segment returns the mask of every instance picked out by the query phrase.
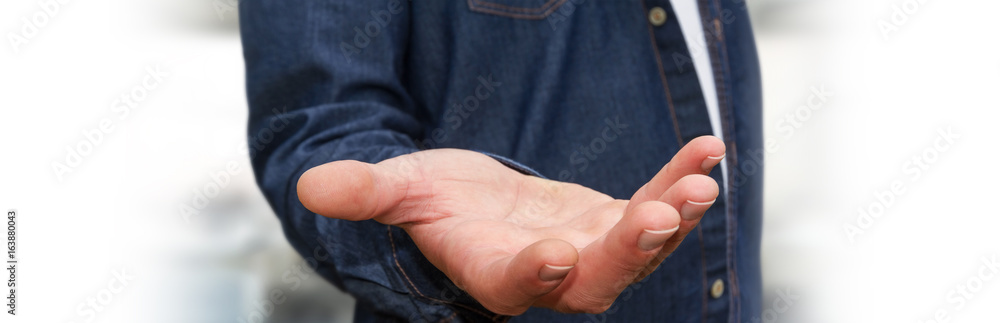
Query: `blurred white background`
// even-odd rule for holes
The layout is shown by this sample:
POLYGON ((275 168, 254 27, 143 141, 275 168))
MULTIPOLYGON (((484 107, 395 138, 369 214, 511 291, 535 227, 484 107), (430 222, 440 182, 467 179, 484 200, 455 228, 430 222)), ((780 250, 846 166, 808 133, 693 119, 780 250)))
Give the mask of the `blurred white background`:
MULTIPOLYGON (((0 47, 0 148, 4 153, 0 170, 0 209, 19 209, 19 315, 0 315, 0 322, 264 322, 349 322, 354 301, 308 270, 282 237, 279 225, 254 184, 245 149, 246 107, 241 49, 233 0, 8 1, 0 4, 0 28, 6 41, 0 47), (265 303, 275 290, 285 299, 272 309, 265 303), (145 98, 132 103, 118 102, 123 94, 145 98)), ((1000 83, 998 2, 965 0, 749 0, 764 74, 766 138, 774 144, 767 155, 764 260, 766 321, 799 322, 936 322, 982 322, 1000 321, 1000 282, 983 262, 1000 254, 1000 213, 991 203, 997 198, 998 118, 996 93, 1000 83)))

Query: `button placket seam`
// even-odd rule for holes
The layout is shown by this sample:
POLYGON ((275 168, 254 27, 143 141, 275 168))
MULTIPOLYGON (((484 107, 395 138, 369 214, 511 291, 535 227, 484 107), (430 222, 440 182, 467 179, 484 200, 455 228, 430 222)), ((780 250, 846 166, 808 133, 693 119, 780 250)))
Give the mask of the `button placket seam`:
MULTIPOLYGON (((737 168, 739 159, 738 148, 734 137, 735 129, 729 129, 735 127, 735 123, 731 123, 727 129, 727 137, 731 138, 734 152, 731 170, 729 175, 730 179, 729 182, 731 207, 726 217, 730 220, 729 250, 731 266, 731 278, 730 282, 731 288, 730 296, 735 307, 734 315, 737 323, 742 322, 741 312, 742 304, 739 300, 740 294, 738 269, 736 265, 734 247, 739 224, 736 218, 736 210, 739 203, 736 197, 739 190, 735 185, 735 173, 737 168)), ((720 65, 723 65, 723 76, 730 74, 730 67, 728 59, 728 46, 726 43, 725 28, 721 23, 716 25, 718 26, 718 42, 721 47, 720 54, 720 65)), ((733 108, 731 97, 728 91, 728 87, 723 83, 722 93, 726 103, 727 115, 726 119, 731 121, 733 108)), ((714 0, 717 12, 722 12, 721 2, 718 0, 714 0)), ((715 21, 719 21, 718 16, 715 21)))
POLYGON ((726 260, 730 289, 729 297, 730 303, 730 318, 738 323, 742 320, 739 315, 741 305, 737 298, 739 294, 739 283, 736 271, 733 246, 735 238, 736 226, 735 212, 738 204, 736 200, 737 190, 735 186, 735 175, 739 163, 738 148, 733 136, 734 132, 732 120, 732 107, 725 82, 725 76, 728 72, 728 50, 725 43, 724 28, 720 28, 716 14, 721 11, 721 5, 717 0, 713 1, 715 12, 709 11, 709 0, 701 0, 700 2, 706 41, 711 47, 709 51, 712 59, 713 75, 715 80, 723 131, 727 148, 727 164, 730 171, 727 175, 728 181, 727 207, 725 212, 727 221, 726 246, 726 260))
MULTIPOLYGON (((681 135, 680 128, 670 90, 666 78, 660 52, 656 40, 652 24, 646 21, 647 30, 648 30, 652 47, 657 65, 658 72, 662 83, 666 98, 668 107, 674 127, 675 135, 680 146, 683 146, 683 139, 681 135)), ((649 9, 644 0, 640 1, 642 8, 643 15, 648 15, 649 9)))

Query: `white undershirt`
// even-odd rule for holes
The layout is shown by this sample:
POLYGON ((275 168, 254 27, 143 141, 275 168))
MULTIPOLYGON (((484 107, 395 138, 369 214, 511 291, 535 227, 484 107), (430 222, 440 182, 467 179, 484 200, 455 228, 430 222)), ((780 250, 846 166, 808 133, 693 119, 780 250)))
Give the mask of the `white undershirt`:
MULTIPOLYGON (((708 54, 708 48, 705 39, 700 11, 696 0, 670 0, 672 6, 688 46, 707 108, 713 134, 719 138, 725 140, 722 130, 720 112, 712 68, 708 54)), ((728 171, 726 163, 722 161, 723 183, 724 190, 728 193, 728 171)))

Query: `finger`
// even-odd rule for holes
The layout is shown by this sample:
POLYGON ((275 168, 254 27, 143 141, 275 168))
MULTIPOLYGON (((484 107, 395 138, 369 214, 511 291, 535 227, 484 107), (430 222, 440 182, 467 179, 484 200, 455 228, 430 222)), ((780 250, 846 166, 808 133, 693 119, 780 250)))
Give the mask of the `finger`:
POLYGON ((657 200, 669 204, 679 211, 681 218, 686 222, 699 220, 706 210, 710 208, 717 198, 719 193, 719 185, 714 179, 709 176, 698 174, 684 176, 680 179, 664 192, 657 200))
POLYGON ((692 174, 707 174, 724 158, 726 148, 724 143, 718 138, 711 136, 702 136, 692 140, 687 144, 648 182, 633 195, 626 210, 630 210, 640 203, 648 201, 657 200, 666 190, 683 177, 692 174))
POLYGON ((316 213, 327 217, 355 221, 372 219, 388 213, 403 201, 409 184, 406 179, 391 172, 378 165, 348 160, 328 163, 310 169, 301 176, 297 183, 297 193, 302 204, 308 209, 316 213))
POLYGON ((656 257, 636 280, 640 280, 655 270, 663 260, 670 255, 699 223, 703 215, 715 202, 719 193, 719 187, 716 181, 710 177, 698 174, 685 176, 672 185, 658 200, 672 206, 679 211, 681 219, 678 231, 666 241, 656 257))
POLYGON ((576 248, 568 242, 556 239, 547 239, 535 243, 522 250, 517 254, 494 262, 484 270, 475 270, 469 273, 479 280, 479 284, 465 284, 475 286, 487 286, 481 290, 470 291, 480 303, 495 313, 506 315, 520 315, 535 303, 538 298, 557 288, 574 269, 579 257, 576 248))
POLYGON ((561 298, 561 304, 557 304, 557 308, 566 311, 596 313, 602 312, 610 306, 618 296, 655 257, 664 244, 678 229, 680 218, 676 210, 665 203, 657 201, 650 201, 639 205, 625 215, 607 234, 581 251, 579 263, 577 267, 560 289, 567 288, 561 298))

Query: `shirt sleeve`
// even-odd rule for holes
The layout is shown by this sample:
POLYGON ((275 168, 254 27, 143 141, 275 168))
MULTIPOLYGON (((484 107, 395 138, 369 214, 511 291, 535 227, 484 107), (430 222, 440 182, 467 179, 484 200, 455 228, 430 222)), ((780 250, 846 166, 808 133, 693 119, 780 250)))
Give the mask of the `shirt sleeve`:
POLYGON ((413 101, 401 80, 409 33, 409 2, 396 0, 360 1, 338 0, 311 1, 265 0, 246 0, 239 3, 241 33, 246 69, 246 86, 250 110, 248 126, 249 151, 257 182, 282 224, 285 235, 292 245, 317 272, 357 298, 359 307, 370 312, 357 314, 381 319, 439 321, 447 318, 465 321, 500 320, 505 318, 489 312, 458 288, 423 256, 403 230, 371 221, 352 222, 327 218, 308 211, 298 200, 295 188, 299 177, 311 167, 337 160, 356 160, 373 163, 419 150, 414 140, 422 135, 423 130, 413 101))

